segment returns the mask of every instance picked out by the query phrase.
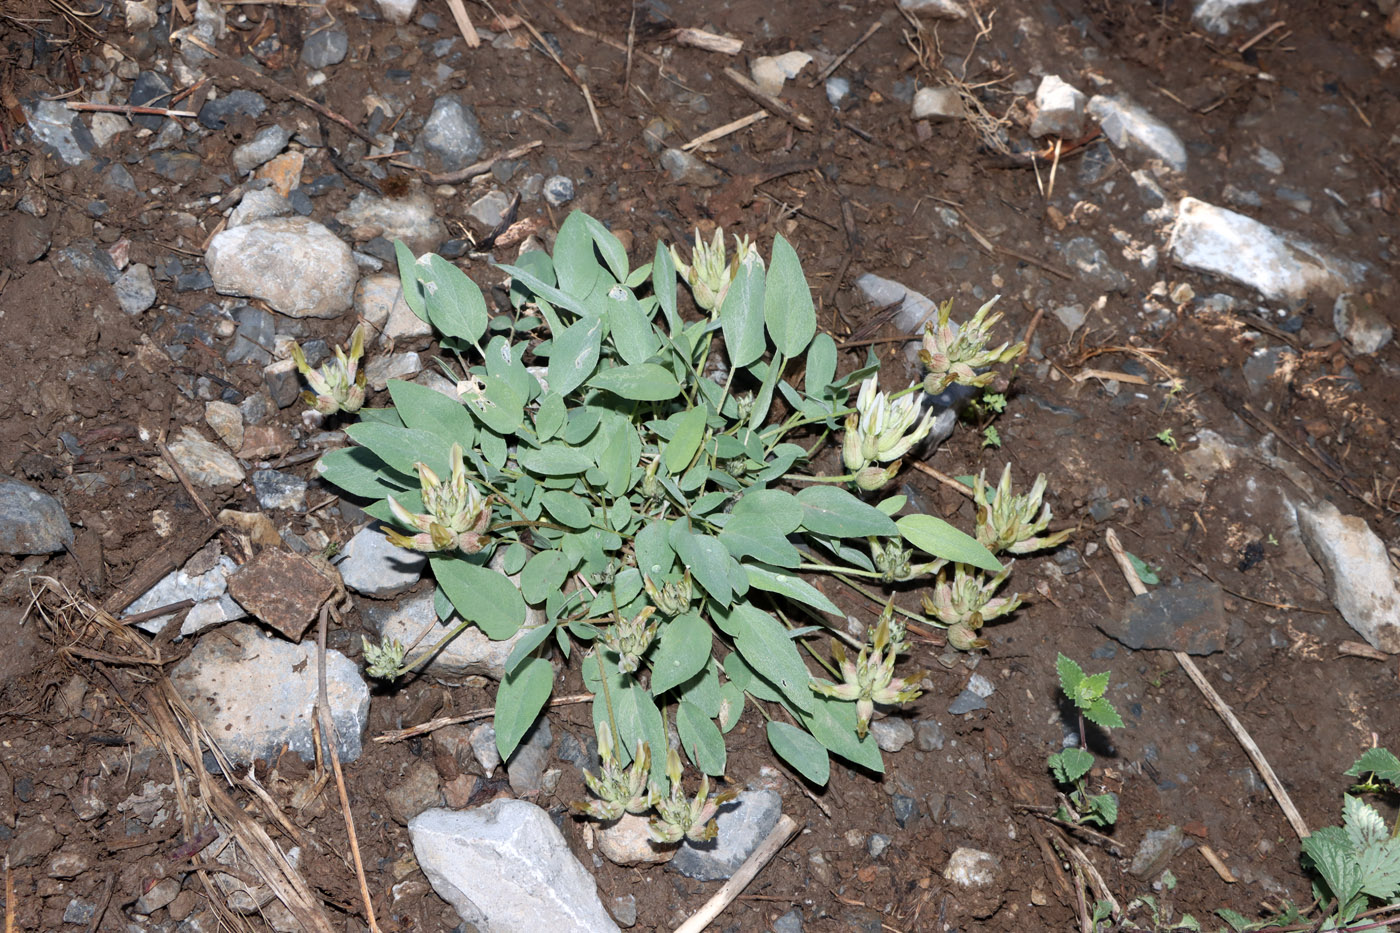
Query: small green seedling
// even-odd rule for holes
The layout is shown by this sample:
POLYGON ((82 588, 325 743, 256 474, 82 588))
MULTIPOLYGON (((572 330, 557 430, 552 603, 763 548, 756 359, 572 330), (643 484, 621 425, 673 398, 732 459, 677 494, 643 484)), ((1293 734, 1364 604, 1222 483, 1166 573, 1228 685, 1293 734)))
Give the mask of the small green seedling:
POLYGON ((1175 452, 1180 449, 1180 445, 1175 437, 1171 428, 1164 428, 1155 435, 1155 439, 1175 452))
POLYGON ((987 425, 983 430, 983 440, 981 446, 999 448, 1002 446, 1002 441, 998 431, 994 425, 987 425))
POLYGON ((1124 551, 1142 583, 1151 586, 1157 585, 1161 582, 1158 573, 1161 568, 1156 566, 1150 565, 1134 554, 1124 551))
MULTIPOLYGON (((1343 805, 1343 825, 1324 827, 1301 841, 1305 859, 1320 877, 1314 884, 1314 894, 1319 904, 1325 905, 1326 914, 1322 929, 1336 929, 1352 922, 1375 901, 1392 904, 1400 897, 1400 820, 1390 827, 1378 810, 1359 796, 1346 794, 1343 805)), ((1400 787, 1400 759, 1385 748, 1371 748, 1344 773, 1364 779, 1352 789, 1362 793, 1395 793, 1400 787)))
POLYGON ((1125 722, 1105 695, 1109 680, 1109 671, 1087 676, 1078 663, 1060 653, 1056 663, 1062 691, 1075 705, 1079 719, 1079 746, 1068 748, 1049 757, 1048 764, 1058 783, 1073 788, 1055 815, 1058 819, 1078 824, 1091 824, 1106 827, 1116 823, 1118 805, 1116 797, 1108 793, 1095 795, 1089 794, 1087 777, 1094 764, 1094 756, 1086 748, 1085 718, 1105 729, 1122 728, 1125 722))

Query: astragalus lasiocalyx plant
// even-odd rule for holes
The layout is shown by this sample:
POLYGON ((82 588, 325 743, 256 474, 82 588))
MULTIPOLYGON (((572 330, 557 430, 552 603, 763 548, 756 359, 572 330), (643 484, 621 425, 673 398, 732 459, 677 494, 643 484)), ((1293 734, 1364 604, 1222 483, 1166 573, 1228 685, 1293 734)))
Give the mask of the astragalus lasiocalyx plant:
MULTIPOLYGON (((778 235, 766 264, 747 242, 726 260, 722 234, 683 271, 700 305, 714 298, 711 315, 683 315, 674 252, 658 242, 651 262, 634 269, 620 241, 593 217, 574 212, 560 226, 552 255, 532 251, 500 269, 510 278, 494 311, 474 282, 447 260, 397 247, 405 302, 440 333, 445 392, 402 380, 388 382, 389 407, 364 407, 346 432, 356 445, 326 454, 318 470, 390 527, 391 541, 428 553, 441 618, 476 626, 493 639, 515 639, 496 698, 495 731, 500 753, 508 758, 547 703, 556 680, 551 653, 580 666, 607 759, 590 785, 600 801, 589 811, 602 819, 651 807, 656 838, 703 837, 717 801, 702 782, 699 796, 686 796, 677 750, 707 777, 725 774, 726 736, 747 709, 764 719, 773 749, 802 775, 819 784, 828 780, 830 753, 878 773, 883 760, 866 728, 875 705, 902 703, 916 696, 918 675, 894 670, 906 642, 904 618, 946 628, 945 620, 892 604, 865 644, 844 634, 846 615, 828 596, 832 585, 882 607, 889 597, 871 588, 914 586, 949 562, 996 576, 1005 569, 986 546, 937 517, 910 510, 904 496, 875 496, 929 433, 921 382, 886 396, 877 389, 877 358, 839 376, 836 342, 818 330, 810 291, 794 249, 778 235), (813 637, 824 631, 848 641, 826 657, 813 637), (826 439, 844 431, 839 458, 820 457, 826 439), (545 623, 522 631, 528 605, 542 611, 545 623), (823 475, 817 464, 838 458, 846 471, 823 475), (831 679, 814 677, 805 652, 831 679)), ((979 326, 953 339, 943 381, 979 381, 990 327, 984 311, 979 326)), ((433 654, 386 643, 365 651, 377 674, 404 674, 433 654)))

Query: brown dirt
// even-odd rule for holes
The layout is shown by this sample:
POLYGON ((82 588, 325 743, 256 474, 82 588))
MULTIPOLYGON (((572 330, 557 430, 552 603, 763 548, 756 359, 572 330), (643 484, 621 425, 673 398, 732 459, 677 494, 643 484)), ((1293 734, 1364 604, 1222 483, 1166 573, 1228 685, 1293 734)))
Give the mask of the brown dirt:
MULTIPOLYGON (((805 831, 767 868, 715 928, 754 931, 796 906, 809 930, 1073 929, 1075 907, 1036 839, 1048 829, 1015 805, 1056 802, 1045 761, 1064 736, 1053 666, 1057 650, 1113 674, 1113 697, 1128 723, 1100 745, 1095 785, 1121 795, 1116 839, 1129 858, 1146 832, 1176 823, 1223 858, 1239 880, 1227 885, 1193 849, 1173 859, 1172 906, 1204 917, 1224 905, 1253 917, 1266 898, 1311 899, 1295 837, 1239 747, 1168 653, 1114 648, 1094 626, 1130 597, 1101 540, 1108 523, 1167 581, 1208 575, 1227 589, 1228 648, 1200 663, 1265 751, 1311 826, 1336 820, 1344 769, 1373 738, 1398 746, 1396 664, 1340 656, 1336 646, 1355 637, 1332 609, 1278 494, 1306 498, 1280 471, 1246 458, 1206 479, 1191 476, 1193 440, 1204 428, 1254 446, 1275 426, 1274 451, 1297 462, 1317 493, 1397 541, 1395 444, 1400 362, 1394 343, 1370 358, 1351 355, 1331 329, 1330 301, 1300 306, 1301 331, 1285 335, 1251 317, 1172 308, 1152 320, 1138 310, 1155 282, 1254 296, 1171 265, 1127 175, 1142 163, 1120 153, 1097 181, 1083 181, 1084 157, 1066 159, 1048 199, 1029 168, 1008 168, 966 124, 914 125, 895 85, 910 77, 933 84, 894 19, 841 66, 858 101, 836 114, 805 71, 784 96, 817 124, 806 134, 773 117, 719 143, 708 158, 735 183, 712 191, 672 186, 644 144, 641 127, 660 115, 683 140, 752 111, 755 104, 722 78, 717 55, 674 46, 639 13, 635 57, 571 31, 549 3, 525 10, 586 73, 607 133, 597 140, 579 90, 538 50, 479 48, 445 83, 471 100, 494 147, 544 139, 530 169, 574 177, 581 207, 632 237, 639 257, 658 236, 675 241, 696 225, 791 239, 812 275, 824 326, 841 340, 871 315, 849 282, 870 270, 967 309, 997 290, 1017 335, 1043 310, 1035 335, 1044 357, 1020 366, 995 450, 964 426, 931 461, 950 475, 1011 462, 1019 479, 1047 472, 1057 519, 1072 524, 1085 569, 1068 575, 1051 556, 1020 561, 1013 583, 1033 598, 1009 621, 987 630, 993 646, 976 668, 997 686, 987 711, 949 716, 969 665, 939 666, 937 646, 920 646, 912 663, 932 669, 933 688, 906 715, 943 722, 944 748, 890 755, 884 779, 834 766, 824 816, 786 771, 774 780, 805 831), (1045 271, 1064 264, 1057 243, 1090 234, 1131 279, 1071 338, 1050 312, 1062 304, 1092 305, 1100 289, 1045 271), (1003 888, 988 903, 950 888, 941 875, 951 851, 966 844, 998 855, 1003 888), (1183 381, 1184 391, 1072 378, 1084 366, 1159 376, 1123 347, 1149 352, 1183 381), (1298 349, 1294 367, 1252 388, 1241 369, 1262 347, 1298 349), (1123 241, 1164 251, 1152 275, 1110 248, 1127 221, 1123 241), (767 167, 808 159, 822 169, 751 184, 767 167), (895 793, 915 798, 919 815, 900 829, 890 802, 895 793), (894 840, 879 860, 864 848, 871 832, 894 840), (1153 439, 1166 427, 1185 445, 1181 453, 1153 439), (939 211, 952 205, 965 221, 949 227, 939 211)), ((223 363, 228 336, 199 308, 219 296, 161 286, 157 307, 135 319, 120 311, 105 280, 66 277, 53 256, 77 240, 129 238, 131 262, 178 256, 191 269, 219 217, 203 207, 230 185, 229 149, 258 127, 246 120, 203 138, 201 175, 176 192, 137 158, 128 166, 140 186, 165 185, 148 200, 114 191, 88 167, 68 170, 19 136, 10 99, 74 91, 96 47, 59 8, 36 0, 0 17, 0 61, 6 88, 0 222, 0 468, 59 497, 78 533, 73 552, 26 564, 99 602, 127 580, 145 556, 201 521, 187 493, 152 471, 153 439, 203 420, 203 398, 255 392, 259 371, 223 363), (24 243, 49 239, 45 259, 26 263, 24 243), (24 196, 47 203, 39 219, 16 209, 24 196), (109 208, 96 224, 85 209, 96 198, 109 208)), ((1250 155, 1261 144, 1286 160, 1286 184, 1313 197, 1310 216, 1269 197, 1252 215, 1372 265, 1372 300, 1393 315, 1400 95, 1371 57, 1390 40, 1372 4, 1270 3, 1255 21, 1288 25, 1242 55, 1232 51, 1249 32, 1214 38, 1190 24, 1185 6, 1025 1, 979 7, 991 30, 977 41, 970 23, 940 24, 926 64, 966 65, 993 114, 1025 107, 1010 88, 1034 67, 1093 89, 1086 73, 1108 79, 1176 127, 1191 151, 1190 182, 1165 185, 1222 204, 1226 184, 1270 188, 1250 155), (1327 225, 1327 187, 1338 191, 1348 234, 1327 225)), ((106 905, 100 929, 122 929, 135 900, 162 872, 185 873, 166 858, 199 827, 150 828, 116 809, 147 783, 169 784, 172 762, 132 728, 115 664, 61 654, 59 635, 1 613, 5 680, 0 698, 0 846, 11 854, 18 929, 60 930, 71 898, 106 905), (54 877, 55 852, 86 860, 74 877, 54 877), (89 795, 106 802, 105 814, 83 818, 89 795)), ((448 782, 464 766, 429 738, 375 746, 346 770, 370 882, 384 930, 451 930, 458 921, 411 863, 407 830, 391 816, 385 794, 419 760, 448 782)), ((326 104, 361 125, 369 92, 395 95, 420 122, 438 91, 385 81, 385 68, 431 71, 437 61, 419 45, 455 34, 445 6, 436 29, 391 26, 337 8, 353 52, 325 84, 326 104)), ((686 21, 745 39, 745 55, 849 46, 888 5, 697 1, 682 8, 686 21)), ((329 789, 294 816, 308 840, 301 869, 339 923, 362 929, 340 811, 329 789)), ((641 930, 671 929, 715 889, 659 868, 637 871, 597 860, 583 848, 580 823, 564 824, 604 896, 635 894, 641 930)), ((490 704, 491 690, 419 680, 375 695, 370 734, 490 704)), ((225 55, 243 54, 248 37, 282 37, 268 70, 298 61, 300 9, 236 5, 225 55)), ((731 737, 730 775, 742 784, 773 760, 760 728, 746 720, 731 737)), ((625 45, 630 13, 622 4, 565 0, 570 17, 625 45)), ((902 478, 940 514, 969 526, 968 503, 912 470, 902 478)), ((307 769, 286 760, 257 771, 277 803, 287 808, 307 769)), ((172 930, 209 896, 192 874, 181 896, 142 928, 172 930)), ((1150 890, 1108 851, 1088 850, 1121 901, 1150 890)), ((437 200, 455 236, 466 229, 464 207, 491 182, 437 200)), ((210 507, 258 510, 250 487, 205 494, 210 507)), ((568 706, 550 713, 556 729, 587 738, 587 710, 568 706)), ((585 790, 567 765, 557 791, 538 803, 558 810, 585 790)), ((282 99, 260 121, 315 125, 308 111, 282 99)), ((291 530, 344 537, 344 524, 300 515, 291 530)), ((18 559, 2 557, 6 599, 24 602, 18 559)), ((131 45, 118 17, 89 21, 120 49, 131 45)), ((345 206, 356 187, 316 199, 318 219, 345 206)), ((353 614, 331 644, 355 654, 359 621, 353 614)), ((101 154, 114 160, 145 151, 128 133, 101 154)), ((302 335, 344 338, 342 322, 306 322, 302 335)), ((310 476, 311 460, 293 451, 276 463, 310 476)), ((305 88, 300 64, 277 73, 286 86, 305 88)), ((306 178, 334 171, 318 149, 306 178)), ((463 263, 480 280, 498 278, 483 261, 463 263)), ((300 429, 295 406, 278 416, 288 430, 300 429)), ((483 781, 474 803, 502 791, 483 781)), ((563 218, 534 203, 551 227, 563 218)))

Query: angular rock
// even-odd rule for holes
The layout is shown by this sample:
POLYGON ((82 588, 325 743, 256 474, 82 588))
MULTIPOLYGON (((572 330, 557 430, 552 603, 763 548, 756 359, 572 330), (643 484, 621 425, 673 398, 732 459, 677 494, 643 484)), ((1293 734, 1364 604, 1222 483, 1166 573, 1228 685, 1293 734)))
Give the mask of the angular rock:
POLYGON ((198 113, 198 122, 208 130, 224 130, 228 120, 240 115, 258 118, 267 108, 267 100, 255 92, 239 88, 205 103, 198 113))
POLYGON ((441 778, 431 761, 420 759, 410 765, 404 777, 386 791, 385 798, 391 816, 398 823, 407 826, 412 819, 427 810, 440 806, 442 802, 441 778))
POLYGON ((1029 131, 1033 137, 1053 135, 1071 139, 1077 138, 1082 134, 1087 100, 1084 94, 1055 75, 1045 75, 1036 91, 1035 102, 1036 110, 1029 131))
POLYGON ((367 384, 375 390, 384 390, 391 379, 409 379, 421 371, 422 367, 420 356, 416 351, 373 357, 364 368, 367 384))
POLYGON ((1393 329, 1383 314, 1361 295, 1344 294, 1337 297, 1333 310, 1333 322, 1336 330, 1357 353, 1374 354, 1391 341, 1393 334, 1393 329))
MULTIPOLYGON (((172 87, 168 78, 160 73, 152 71, 142 71, 133 83, 127 102, 134 106, 161 108, 168 108, 172 93, 172 87)), ((162 129, 162 124, 167 122, 163 116, 151 114, 135 114, 132 119, 135 125, 155 131, 162 129)), ((150 16, 155 17, 155 5, 153 1, 150 5, 150 16)), ((128 15, 133 4, 128 4, 128 15)))
MULTIPOLYGON (((173 685, 233 761, 250 762, 257 758, 272 761, 285 745, 308 762, 315 758, 311 722, 318 689, 317 647, 312 643, 293 645, 262 634, 255 625, 239 624, 224 627, 219 638, 201 638, 193 650, 170 674, 173 685)), ((358 758, 369 709, 369 691, 355 663, 334 649, 325 652, 328 700, 338 739, 338 752, 345 762, 358 758)))
POLYGON ((1088 112, 1101 126, 1109 141, 1119 148, 1133 149, 1160 160, 1177 172, 1185 172, 1187 165, 1187 156, 1184 144, 1173 130, 1137 104, 1124 98, 1097 94, 1088 102, 1088 112))
POLYGON ((992 885, 996 882, 1001 859, 990 853, 966 847, 959 847, 952 854, 943 874, 945 879, 962 888, 984 887, 992 885))
POLYGON ((0 476, 0 553, 24 555, 57 553, 72 545, 75 536, 65 512, 58 501, 47 493, 20 481, 0 476))
MULTIPOLYGON (((192 573, 182 568, 169 574, 144 593, 123 612, 127 617, 189 599, 196 603, 182 621, 179 635, 186 637, 212 625, 245 618, 246 612, 227 594, 227 579, 238 566, 227 556, 220 556, 211 569, 198 573, 192 573)), ((159 634, 176 613, 171 613, 136 623, 138 628, 152 634, 159 634)))
POLYGON ((936 720, 922 720, 915 723, 916 743, 918 749, 925 752, 943 749, 945 742, 945 737, 940 723, 936 720))
POLYGON ((571 178, 561 175, 556 175, 548 178, 544 181, 542 192, 547 203, 551 206, 557 208, 573 200, 575 196, 575 187, 571 178))
POLYGON ((205 420, 229 449, 235 451, 242 447, 244 438, 244 426, 242 413, 235 405, 219 400, 206 402, 205 411, 205 420))
POLYGON ((1145 835, 1144 839, 1132 860, 1128 870, 1130 874, 1144 881, 1152 879, 1166 869, 1171 860, 1181 848, 1184 838, 1182 829, 1176 825, 1170 825, 1166 829, 1149 831, 1145 835))
POLYGON ((1246 216, 1189 197, 1181 200, 1168 248, 1177 262, 1194 269, 1218 275, 1253 288, 1271 300, 1301 300, 1314 290, 1333 295, 1349 290, 1364 275, 1364 266, 1331 257, 1310 243, 1275 230, 1246 216))
POLYGON ((907 719, 901 716, 894 716, 887 718, 870 722, 870 732, 874 737, 879 748, 884 752, 894 753, 899 751, 915 738, 914 728, 907 719))
POLYGON ((670 863, 672 867, 688 877, 703 881, 729 879, 773 827, 781 815, 782 797, 773 790, 741 791, 736 801, 724 806, 717 817, 718 839, 701 845, 687 840, 670 863))
POLYGON ((305 508, 307 482, 298 476, 269 469, 262 469, 252 472, 251 481, 260 505, 266 509, 282 509, 299 511, 305 508))
POLYGON ((1258 5, 1263 0, 1197 0, 1194 6, 1193 19, 1209 31, 1218 34, 1228 33, 1235 24, 1244 14, 1246 8, 1258 5))
POLYGON ((114 285, 114 291, 118 302, 123 311, 132 315, 138 314, 150 308, 156 302, 157 292, 150 268, 145 263, 134 263, 120 276, 114 285))
POLYGON ((1345 516, 1331 503, 1324 501, 1316 506, 1298 506, 1297 511, 1299 530, 1308 551, 1323 569, 1332 601, 1349 625, 1373 647, 1393 653, 1400 652, 1400 581, 1391 566, 1385 544, 1359 516, 1345 516))
POLYGON ((146 162, 152 171, 164 178, 178 185, 188 184, 198 176, 203 167, 203 162, 200 156, 193 152, 177 151, 160 151, 152 154, 146 162))
MULTIPOLYGON (((516 635, 502 641, 493 641, 475 626, 469 626, 449 642, 426 666, 425 671, 441 676, 462 677, 476 675, 499 681, 504 677, 504 665, 515 645, 528 631, 544 621, 541 610, 528 609, 527 622, 516 635)), ((427 628, 417 650, 425 651, 437 645, 461 622, 455 613, 445 621, 439 621, 429 630, 429 625, 438 619, 432 591, 400 601, 391 607, 371 606, 365 610, 369 623, 382 638, 393 638, 405 644, 411 643, 427 628)))
POLYGON ((791 51, 777 56, 761 56, 753 60, 750 66, 751 77, 760 90, 771 96, 779 96, 786 81, 795 78, 812 59, 810 54, 800 51, 791 51))
POLYGON ((651 838, 650 823, 649 817, 627 813, 598 832, 596 838, 599 850, 603 856, 616 864, 624 866, 665 863, 674 858, 678 847, 674 844, 658 844, 651 838))
POLYGON ((417 6, 417 0, 376 0, 381 13, 387 21, 396 25, 402 25, 408 23, 412 18, 417 6))
POLYGON ((130 122, 120 115, 115 113, 98 112, 93 114, 91 120, 91 134, 98 148, 104 148, 113 138, 131 128, 130 122))
POLYGON ((436 214, 432 200, 420 189, 402 198, 381 198, 366 192, 359 193, 348 207, 336 214, 336 220, 353 230, 358 242, 381 236, 388 240, 402 240, 416 256, 435 251, 447 236, 446 227, 436 214))
POLYGON ((63 101, 49 100, 39 100, 29 104, 24 104, 22 108, 31 131, 36 140, 53 150, 64 163, 71 166, 82 164, 90 159, 89 153, 96 147, 95 141, 76 113, 68 108, 63 101))
POLYGON ((415 151, 426 160, 429 167, 439 171, 448 172, 463 168, 478 159, 485 146, 479 122, 472 108, 464 105, 456 94, 448 94, 436 99, 428 117, 415 142, 415 151))
POLYGON ((1211 580, 1191 580, 1180 585, 1156 588, 1129 602, 1124 616, 1097 619, 1095 625, 1108 636, 1134 650, 1171 650, 1201 656, 1223 650, 1229 626, 1224 610, 1222 590, 1211 580))
POLYGON ((580 933, 616 933, 618 926, 604 910, 595 883, 569 849, 563 837, 546 812, 533 804, 513 799, 500 799, 469 811, 428 810, 408 823, 415 857, 437 893, 452 905, 464 922, 494 933, 534 933, 541 930, 576 931, 580 933))
POLYGON ((226 229, 238 227, 260 220, 285 216, 293 212, 291 203, 274 188, 270 187, 246 192, 237 205, 230 213, 226 229))
POLYGON ((660 164, 674 183, 702 187, 713 187, 721 183, 723 176, 721 172, 691 153, 675 148, 666 148, 660 156, 660 164))
POLYGON ((365 595, 380 598, 388 598, 402 593, 417 583, 427 562, 426 554, 397 547, 389 543, 383 532, 375 524, 359 530, 344 547, 344 558, 336 565, 347 588, 365 595))
POLYGON ((293 317, 335 318, 351 307, 354 287, 359 276, 350 248, 321 224, 302 217, 283 217, 256 221, 215 235, 206 253, 206 262, 218 293, 261 298, 275 310, 293 317))
POLYGON ((965 105, 959 92, 953 87, 925 87, 919 89, 914 96, 912 104, 912 117, 916 120, 928 119, 936 121, 960 119, 966 115, 965 105))
POLYGON ((554 741, 547 717, 540 716, 531 727, 524 739, 517 747, 506 764, 508 777, 513 793, 522 798, 538 796, 542 788, 544 770, 549 758, 549 750, 554 741))
POLYGON ((400 277, 392 274, 374 274, 363 277, 357 285, 354 294, 354 306, 357 316, 363 319, 372 330, 380 332, 382 341, 427 336, 433 334, 431 325, 417 316, 404 301, 400 277))
POLYGON ((968 15, 965 8, 956 0, 899 0, 898 6, 904 10, 936 18, 956 20, 966 19, 968 15))
POLYGON ((248 174, 276 156, 287 146, 293 135, 291 131, 277 124, 272 124, 261 129, 255 134, 253 139, 234 148, 231 155, 234 166, 241 174, 248 174))
POLYGON ((311 624, 316 621, 320 607, 337 592, 339 581, 334 578, 335 570, 318 564, 310 559, 294 552, 267 547, 228 578, 229 593, 243 608, 293 642, 300 641, 311 624))
POLYGON ((207 440, 191 427, 185 426, 177 439, 169 443, 168 448, 190 481, 196 485, 213 488, 235 485, 243 481, 246 474, 234 456, 226 450, 207 440))
POLYGON ((1094 287, 1105 291, 1124 292, 1129 284, 1128 277, 1110 263, 1107 253, 1090 237, 1076 237, 1066 244, 1063 252, 1065 261, 1081 273, 1094 287))
POLYGON ((345 59, 348 52, 348 32, 342 28, 332 27, 317 30, 304 39, 300 61, 309 69, 317 70, 341 63, 345 59))
POLYGON ((493 190, 480 197, 470 205, 467 211, 468 216, 475 221, 482 227, 488 230, 493 230, 500 225, 510 207, 511 199, 501 191, 493 190))

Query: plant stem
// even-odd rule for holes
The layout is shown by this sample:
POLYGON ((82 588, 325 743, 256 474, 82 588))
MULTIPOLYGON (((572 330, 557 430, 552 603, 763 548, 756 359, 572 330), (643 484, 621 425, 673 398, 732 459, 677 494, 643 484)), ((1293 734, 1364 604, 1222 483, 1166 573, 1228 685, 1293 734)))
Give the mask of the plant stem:
POLYGON ((790 474, 784 478, 790 481, 837 484, 853 481, 857 474, 851 473, 838 476, 812 476, 797 474, 790 474))

